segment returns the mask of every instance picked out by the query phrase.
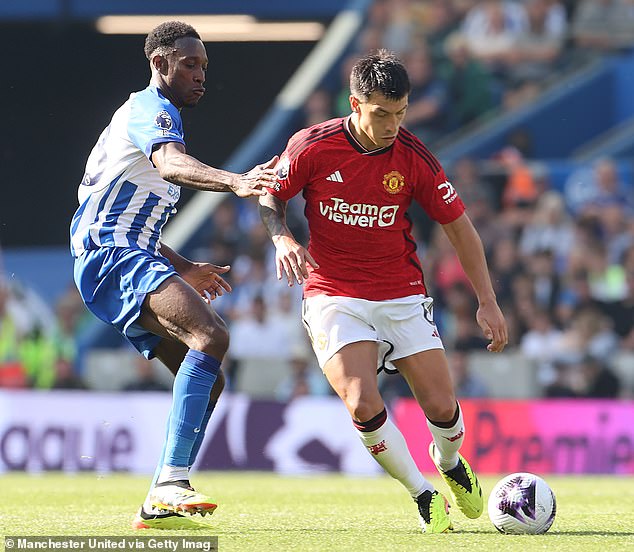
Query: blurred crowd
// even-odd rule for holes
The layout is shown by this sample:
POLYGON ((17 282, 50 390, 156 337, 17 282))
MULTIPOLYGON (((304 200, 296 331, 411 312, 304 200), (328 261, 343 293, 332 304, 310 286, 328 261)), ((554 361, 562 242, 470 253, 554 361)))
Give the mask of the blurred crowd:
MULTIPOLYGON (((520 128, 490 160, 461 159, 445 168, 483 240, 496 293, 509 325, 509 350, 523 354, 536 372, 539 397, 632 397, 634 390, 623 383, 615 366, 624 355, 634 355, 634 185, 629 174, 623 177, 615 159, 600 159, 571 174, 563 186, 554 186, 546 166, 531 159, 530 136, 520 128)), ((431 147, 453 131, 488 118, 497 111, 514 109, 537 96, 553 75, 601 54, 630 47, 634 40, 634 0, 524 0, 374 0, 366 24, 348 57, 341 64, 340 79, 316 90, 308 100, 298 128, 349 113, 347 81, 351 63, 360 53, 383 46, 399 53, 408 68, 413 87, 405 125, 431 147)), ((258 215, 257 201, 227 197, 210 216, 200 242, 188 257, 232 266, 228 277, 235 291, 213 302, 231 329, 231 345, 224 365, 230 390, 246 390, 246 374, 259 367, 279 367, 257 385, 271 397, 287 401, 299 396, 329 394, 328 387, 317 366, 301 322, 301 288, 287 286, 275 278, 274 250, 258 215)), ((49 321, 25 316, 24 292, 6 277, 0 281, 0 387, 86 388, 80 343, 77 337, 90 320, 73 286, 59 300, 49 321)), ((435 318, 444 341, 459 397, 487 397, 487 384, 470 370, 470 357, 487 346, 475 321, 476 299, 447 237, 419 208, 413 207, 414 230, 431 297, 435 299, 435 318)), ((130 390, 165 390, 145 361, 139 359, 134 380, 124 386, 130 390)), ((287 220, 296 236, 306 244, 307 232, 302 197, 290 201, 287 220)), ((399 376, 380 377, 386 398, 409 394, 399 376)))
POLYGON ((412 86, 409 107, 405 122, 408 128, 432 147, 453 132, 475 122, 484 120, 496 113, 515 109, 532 100, 561 74, 606 53, 630 48, 634 40, 634 2, 629 0, 375 0, 370 9, 366 24, 341 67, 339 76, 316 91, 307 104, 303 126, 348 113, 348 78, 351 65, 360 53, 386 47, 399 55, 408 69, 412 86))

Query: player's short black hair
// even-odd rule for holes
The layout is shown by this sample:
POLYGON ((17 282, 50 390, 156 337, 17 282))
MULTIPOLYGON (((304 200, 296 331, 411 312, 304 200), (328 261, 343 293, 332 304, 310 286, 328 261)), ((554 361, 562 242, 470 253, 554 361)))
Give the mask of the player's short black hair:
POLYGON ((178 21, 168 21, 159 25, 148 34, 145 41, 144 51, 148 61, 157 51, 161 54, 167 54, 173 49, 177 40, 186 37, 190 37, 200 39, 200 35, 191 25, 178 21))
POLYGON ((398 100, 408 95, 410 91, 410 81, 406 70, 403 64, 395 54, 385 49, 379 49, 365 56, 357 61, 352 68, 350 76, 350 90, 352 95, 360 99, 367 99, 374 92, 379 92, 387 98, 393 100, 398 100))

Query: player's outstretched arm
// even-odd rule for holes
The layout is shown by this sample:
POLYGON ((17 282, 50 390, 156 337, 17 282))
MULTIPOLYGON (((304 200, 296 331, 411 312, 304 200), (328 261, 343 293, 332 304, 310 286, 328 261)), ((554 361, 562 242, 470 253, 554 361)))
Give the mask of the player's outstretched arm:
POLYGON ((491 341, 487 347, 490 352, 501 352, 508 342, 508 332, 506 322, 497 302, 489 274, 483 247, 479 236, 468 216, 464 213, 457 220, 442 226, 456 251, 463 267, 475 290, 479 305, 476 315, 476 319, 486 338, 491 341))
POLYGON ((158 170, 161 177, 165 180, 188 188, 205 191, 232 192, 241 197, 246 197, 266 194, 264 188, 276 182, 276 176, 273 167, 277 164, 278 158, 274 157, 265 164, 258 165, 244 174, 239 174, 212 167, 201 162, 186 153, 184 146, 177 142, 166 142, 158 145, 152 156, 152 161, 158 170))
POLYGON ((229 271, 230 266, 220 266, 209 263, 204 263, 191 261, 182 256, 163 243, 161 243, 160 250, 160 254, 169 260, 181 277, 199 293, 204 300, 208 303, 212 300, 232 290, 230 284, 220 275, 229 271))
POLYGON ((316 269, 320 267, 305 247, 296 241, 286 223, 286 203, 270 194, 259 197, 259 209, 262 220, 276 248, 276 273, 279 281, 285 273, 289 286, 293 286, 296 281, 300 286, 309 275, 308 264, 316 269))

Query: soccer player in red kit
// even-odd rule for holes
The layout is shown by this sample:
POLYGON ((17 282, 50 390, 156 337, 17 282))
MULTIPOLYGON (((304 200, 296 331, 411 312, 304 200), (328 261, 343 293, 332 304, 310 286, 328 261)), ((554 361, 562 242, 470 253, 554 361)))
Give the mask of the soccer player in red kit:
POLYGON ((260 199, 260 213, 275 245, 278 280, 285 274, 289 284, 304 284, 303 319, 324 374, 349 411, 360 438, 375 460, 407 489, 418 506, 422 529, 432 534, 453 530, 447 501, 419 471, 398 428, 391 422, 378 389, 377 376, 379 369, 398 370, 406 380, 426 416, 432 440, 428 449, 458 508, 469 518, 479 518, 484 507, 479 481, 459 451, 465 432, 461 411, 455 396, 441 339, 433 321, 432 298, 428 296, 407 210, 413 200, 419 203, 431 218, 442 225, 475 289, 479 304, 476 317, 493 353, 502 351, 507 342, 507 328, 492 288, 482 244, 453 185, 447 179, 439 162, 413 134, 401 126, 408 105, 409 81, 404 65, 390 52, 380 50, 357 61, 350 75, 351 116, 321 123, 295 133, 278 163, 278 184, 260 199), (305 199, 310 238, 308 249, 296 242, 285 221, 286 201, 301 191, 305 199))

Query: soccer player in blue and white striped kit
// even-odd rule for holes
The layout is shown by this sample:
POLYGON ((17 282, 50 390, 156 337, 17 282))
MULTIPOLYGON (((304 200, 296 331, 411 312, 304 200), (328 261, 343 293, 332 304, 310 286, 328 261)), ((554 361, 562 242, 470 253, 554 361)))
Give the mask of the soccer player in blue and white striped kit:
POLYGON ((219 367, 228 346, 229 338, 226 326, 210 305, 210 300, 232 289, 221 275, 230 268, 187 260, 161 242, 161 230, 175 210, 181 186, 206 191, 232 192, 241 197, 263 195, 265 186, 274 186, 276 158, 241 175, 213 168, 186 154, 180 109, 195 106, 203 95, 208 61, 204 45, 195 29, 186 23, 170 21, 160 25, 149 33, 145 42, 145 52, 152 74, 149 87, 132 95, 115 113, 90 154, 78 192, 79 206, 71 222, 71 251, 75 259, 74 278, 85 304, 100 319, 114 326, 147 358, 158 357, 175 375, 172 404, 163 452, 147 498, 133 521, 133 528, 187 528, 196 522, 188 514, 212 512, 216 506, 209 497, 194 490, 190 485, 188 472, 196 457, 210 416, 225 381, 219 367))

